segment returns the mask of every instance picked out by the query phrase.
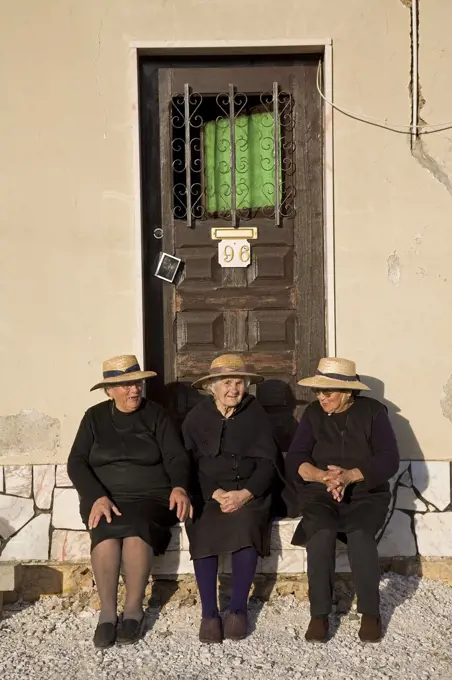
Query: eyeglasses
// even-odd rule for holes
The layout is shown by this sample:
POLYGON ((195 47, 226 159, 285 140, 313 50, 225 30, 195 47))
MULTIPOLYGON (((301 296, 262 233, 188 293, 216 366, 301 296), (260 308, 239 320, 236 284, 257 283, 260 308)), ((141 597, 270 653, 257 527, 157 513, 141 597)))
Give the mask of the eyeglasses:
POLYGON ((120 387, 124 389, 125 391, 129 391, 134 387, 138 387, 136 388, 140 390, 143 389, 144 383, 143 381, 133 381, 129 382, 125 382, 113 386, 116 387, 120 387))
POLYGON ((334 393, 338 393, 342 392, 342 390, 336 389, 312 389, 313 393, 317 396, 321 394, 328 397, 332 395, 334 393))

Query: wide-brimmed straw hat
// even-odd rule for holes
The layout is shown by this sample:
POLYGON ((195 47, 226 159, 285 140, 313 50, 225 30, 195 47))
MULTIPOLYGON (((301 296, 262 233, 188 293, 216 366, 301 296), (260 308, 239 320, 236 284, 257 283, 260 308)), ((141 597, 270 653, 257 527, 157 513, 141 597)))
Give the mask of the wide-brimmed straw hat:
POLYGON ((154 371, 142 371, 135 355, 119 355, 103 362, 103 380, 92 387, 90 391, 95 390, 113 384, 119 384, 136 380, 140 380, 153 377, 157 375, 154 371))
POLYGON ((314 376, 305 378, 297 382, 299 385, 313 388, 322 389, 355 390, 369 390, 370 388, 360 381, 359 377, 356 372, 356 366, 354 362, 343 358, 322 358, 319 363, 318 367, 314 376))
POLYGON ((209 373, 196 381, 191 385, 201 390, 205 384, 212 379, 216 378, 237 377, 245 377, 249 378, 251 384, 261 382, 264 378, 254 372, 253 367, 245 362, 242 356, 237 354, 223 354, 214 359, 211 363, 209 373))

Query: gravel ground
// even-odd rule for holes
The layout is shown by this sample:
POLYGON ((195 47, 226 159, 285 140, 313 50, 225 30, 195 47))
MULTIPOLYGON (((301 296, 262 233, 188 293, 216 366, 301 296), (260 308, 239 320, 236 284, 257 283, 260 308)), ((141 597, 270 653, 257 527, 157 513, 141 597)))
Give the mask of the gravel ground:
POLYGON ((200 611, 198 605, 190 607, 171 602, 161 611, 152 608, 147 614, 150 629, 143 640, 133 647, 112 648, 104 652, 94 650, 91 640, 98 618, 93 610, 64 609, 65 603, 60 598, 47 598, 34 605, 9 607, 0 623, 0 679, 5 680, 27 679, 54 680, 127 680, 144 677, 159 680, 256 680, 278 679, 293 680, 309 679, 348 680, 452 680, 452 587, 434 582, 389 574, 381 581, 382 613, 386 634, 382 642, 376 645, 364 645, 356 638, 360 620, 354 612, 333 619, 333 638, 325 645, 307 645, 303 636, 309 617, 307 602, 299 602, 292 597, 277 598, 263 605, 252 601, 250 615, 253 632, 246 641, 211 646, 201 645, 197 639, 200 611))

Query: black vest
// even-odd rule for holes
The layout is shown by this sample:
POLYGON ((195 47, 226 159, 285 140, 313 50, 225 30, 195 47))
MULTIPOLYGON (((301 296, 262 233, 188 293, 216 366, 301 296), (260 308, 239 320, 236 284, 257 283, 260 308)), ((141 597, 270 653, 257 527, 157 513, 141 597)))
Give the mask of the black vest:
MULTIPOLYGON (((357 468, 374 455, 371 444, 372 428, 374 420, 381 411, 386 411, 386 407, 375 399, 364 397, 357 397, 353 405, 347 413, 345 430, 341 432, 333 417, 328 416, 323 410, 318 402, 310 404, 306 410, 316 442, 311 455, 316 466, 326 470, 328 465, 336 465, 346 469, 357 468)), ((389 489, 389 483, 377 487, 379 491, 389 489)))

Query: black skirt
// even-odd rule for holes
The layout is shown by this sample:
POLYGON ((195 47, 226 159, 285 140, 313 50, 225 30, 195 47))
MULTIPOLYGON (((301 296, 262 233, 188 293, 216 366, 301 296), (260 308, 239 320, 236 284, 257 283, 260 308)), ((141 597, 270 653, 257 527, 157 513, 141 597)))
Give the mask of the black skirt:
POLYGON ((233 513, 222 513, 219 503, 214 500, 195 502, 195 515, 193 520, 187 520, 186 529, 190 545, 190 553, 192 560, 210 556, 232 553, 246 547, 254 547, 261 557, 269 554, 270 550, 271 518, 271 496, 266 496, 252 500, 233 513))
MULTIPOLYGON (((176 512, 169 510, 169 497, 153 495, 148 497, 135 499, 122 499, 115 502, 115 503, 122 516, 117 516, 112 512, 112 523, 107 523, 106 518, 102 517, 97 527, 90 531, 92 551, 101 542, 108 539, 121 539, 131 537, 139 537, 151 547, 156 556, 164 553, 171 538, 171 529, 178 521, 176 512)), ((83 521, 88 529, 88 522, 91 506, 81 499, 80 508, 80 513, 83 521)))
POLYGON ((338 504, 323 484, 312 483, 306 485, 303 490, 302 511, 302 518, 293 534, 292 545, 305 546, 311 537, 318 531, 324 529, 336 530, 338 539, 345 543, 347 542, 346 534, 356 530, 362 530, 376 535, 383 525, 386 518, 390 500, 390 491, 364 491, 357 493, 353 487, 348 487, 343 500, 338 504))

